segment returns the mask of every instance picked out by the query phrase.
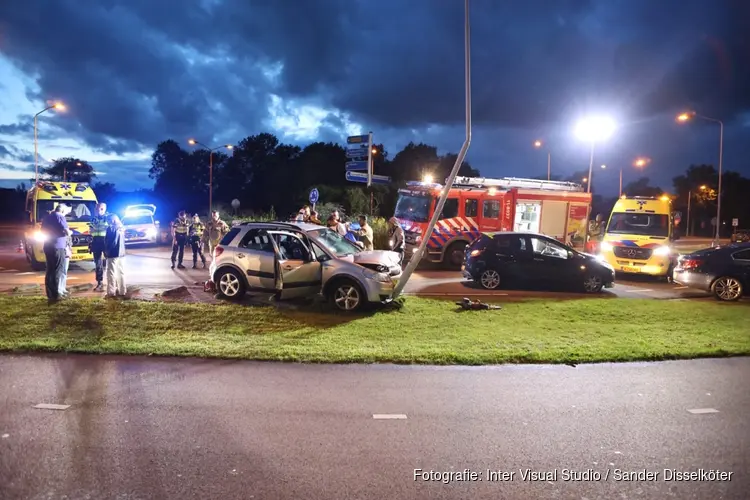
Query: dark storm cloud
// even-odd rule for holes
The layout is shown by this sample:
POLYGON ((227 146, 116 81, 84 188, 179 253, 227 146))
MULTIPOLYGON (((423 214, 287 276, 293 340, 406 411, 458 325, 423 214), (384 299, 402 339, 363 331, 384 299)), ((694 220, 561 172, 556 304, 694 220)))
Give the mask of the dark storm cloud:
MULTIPOLYGON (((0 50, 29 74, 39 75, 37 99, 64 98, 70 109, 66 116, 55 117, 55 124, 101 151, 121 153, 152 146, 162 139, 198 136, 204 141, 223 141, 260 131, 268 112, 269 93, 336 106, 367 127, 409 132, 433 124, 456 125, 463 121, 463 2, 456 0, 384 0, 376 4, 366 0, 186 0, 177 4, 164 0, 46 0, 44 17, 39 15, 38 2, 0 2, 0 50), (277 78, 262 73, 260 65, 282 64, 284 69, 277 78)), ((712 3, 702 0, 616 0, 605 2, 574 0, 511 2, 473 0, 472 9, 473 110, 476 125, 488 127, 533 127, 568 119, 582 111, 602 109, 631 117, 642 117, 688 105, 728 118, 749 105, 748 96, 750 47, 742 32, 748 21, 748 3, 736 0, 712 3)), ((0 125, 0 134, 29 133, 30 124, 0 125)), ((339 126, 332 117, 322 124, 321 137, 332 137, 339 126)))
POLYGON ((8 164, 9 163, 0 162, 0 169, 9 170, 19 172, 34 172, 35 168, 33 164, 29 164, 20 166, 8 164))
POLYGON ((19 148, 12 145, 5 146, 0 143, 0 158, 5 158, 3 159, 27 163, 35 161, 32 154, 19 148))

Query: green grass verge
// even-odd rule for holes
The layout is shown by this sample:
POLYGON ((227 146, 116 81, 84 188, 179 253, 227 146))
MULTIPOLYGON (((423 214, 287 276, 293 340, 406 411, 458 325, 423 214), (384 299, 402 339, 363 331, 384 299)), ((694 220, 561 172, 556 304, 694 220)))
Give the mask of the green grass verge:
POLYGON ((352 316, 314 308, 298 311, 231 305, 207 305, 73 299, 49 307, 44 299, 35 297, 0 297, 0 351, 52 351, 190 356, 315 362, 376 362, 454 364, 528 363, 533 362, 558 363, 669 359, 750 354, 750 331, 746 304, 720 304, 707 301, 670 301, 623 299, 588 299, 507 303, 498 311, 460 311, 450 302, 410 297, 402 309, 352 316))

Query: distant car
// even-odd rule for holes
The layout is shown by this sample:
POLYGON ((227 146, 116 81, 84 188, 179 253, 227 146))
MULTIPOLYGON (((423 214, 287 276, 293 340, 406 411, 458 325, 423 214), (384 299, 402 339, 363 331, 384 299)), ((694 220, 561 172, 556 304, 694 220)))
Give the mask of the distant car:
POLYGON ((590 293, 596 293, 613 286, 616 275, 612 266, 595 256, 579 252, 549 237, 539 234, 529 233, 497 232, 483 234, 466 248, 463 272, 465 277, 476 282, 486 289, 492 290, 497 289, 506 284, 571 287, 590 293))
POLYGON ((331 229, 308 223, 252 222, 233 226, 215 250, 214 259, 210 267, 210 277, 220 295, 230 299, 240 298, 248 291, 272 292, 280 299, 311 296, 322 293, 337 308, 347 311, 358 310, 368 303, 378 303, 390 300, 395 284, 402 272, 398 253, 389 251, 364 251, 331 229))
POLYGON ((156 205, 133 205, 126 208, 122 221, 125 228, 125 241, 126 245, 147 243, 156 244, 159 242, 159 232, 158 221, 154 221, 154 216, 156 209, 156 205))
POLYGON ((729 245, 700 250, 680 257, 673 273, 673 281, 688 287, 710 292, 720 301, 735 301, 747 294, 748 287, 750 287, 750 243, 734 243, 729 245))
POLYGON ((737 243, 742 242, 746 242, 750 241, 750 229, 744 229, 742 230, 738 230, 734 233, 733 233, 731 237, 731 241, 737 243))

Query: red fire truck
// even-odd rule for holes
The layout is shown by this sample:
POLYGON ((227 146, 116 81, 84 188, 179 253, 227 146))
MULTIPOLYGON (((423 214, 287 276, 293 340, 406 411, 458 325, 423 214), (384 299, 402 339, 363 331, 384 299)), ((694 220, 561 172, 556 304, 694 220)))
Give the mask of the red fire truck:
MULTIPOLYGON (((572 246, 583 247, 586 234, 586 221, 591 201, 591 193, 586 193, 581 185, 567 182, 514 178, 489 179, 485 178, 458 177, 450 191, 441 215, 429 239, 424 257, 429 261, 442 264, 450 268, 460 267, 463 261, 465 247, 483 232, 504 231, 533 232, 547 235, 572 246)), ((406 259, 410 258, 421 242, 443 187, 440 183, 408 182, 406 188, 400 190, 395 215, 404 229, 406 237, 406 259)))

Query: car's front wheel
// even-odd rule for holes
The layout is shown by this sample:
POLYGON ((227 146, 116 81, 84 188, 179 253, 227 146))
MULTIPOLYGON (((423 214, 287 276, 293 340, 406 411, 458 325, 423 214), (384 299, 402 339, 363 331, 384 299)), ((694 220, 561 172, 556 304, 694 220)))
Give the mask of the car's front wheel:
POLYGON ((243 277, 234 269, 229 268, 218 271, 216 282, 218 292, 221 297, 231 300, 237 300, 245 295, 246 287, 243 277))
POLYGON ((329 301, 338 309, 347 312, 353 312, 358 311, 363 308, 366 301, 366 298, 360 286, 352 280, 348 279, 340 279, 334 283, 329 294, 329 301))
POLYGON ((717 299, 723 301, 735 301, 740 299, 743 294, 743 285, 738 279, 728 276, 722 276, 714 281, 711 288, 712 292, 717 299))
POLYGON ((587 293, 599 293, 603 288, 604 284, 601 276, 594 274, 590 274, 585 277, 582 284, 583 290, 587 293))
POLYGON ((501 280, 499 273, 493 269, 486 269, 480 274, 479 279, 479 283, 484 289, 493 290, 497 289, 500 286, 501 280))

